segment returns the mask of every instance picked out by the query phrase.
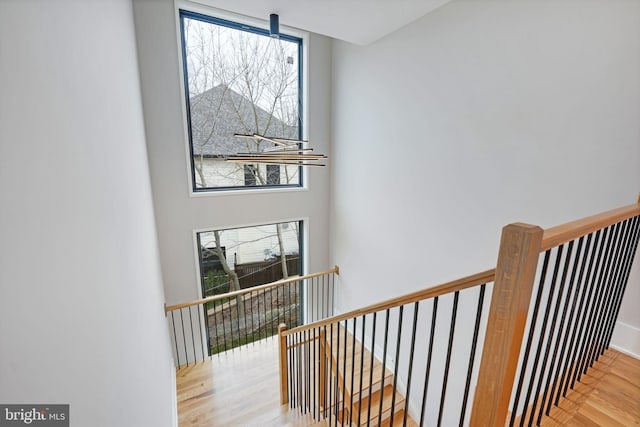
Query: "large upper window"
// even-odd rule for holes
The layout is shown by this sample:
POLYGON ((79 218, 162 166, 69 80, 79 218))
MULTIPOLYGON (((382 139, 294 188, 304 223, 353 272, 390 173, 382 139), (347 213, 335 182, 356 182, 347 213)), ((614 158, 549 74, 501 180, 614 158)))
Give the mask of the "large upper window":
POLYGON ((189 137, 193 191, 205 191, 217 189, 293 186, 301 186, 301 167, 294 165, 274 165, 225 162, 225 156, 232 154, 262 152, 274 146, 270 141, 233 136, 239 134, 291 139, 301 139, 301 67, 302 41, 298 38, 281 34, 279 38, 271 38, 267 30, 236 23, 186 11, 180 11, 180 15, 189 137))

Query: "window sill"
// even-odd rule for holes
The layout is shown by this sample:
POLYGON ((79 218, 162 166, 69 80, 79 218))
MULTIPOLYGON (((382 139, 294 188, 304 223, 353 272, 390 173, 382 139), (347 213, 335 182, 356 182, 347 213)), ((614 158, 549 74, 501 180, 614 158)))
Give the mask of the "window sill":
POLYGON ((254 188, 232 189, 226 189, 202 191, 196 192, 192 190, 190 191, 189 196, 194 198, 207 197, 232 196, 245 195, 252 195, 276 193, 288 193, 305 192, 309 190, 307 186, 303 186, 299 187, 271 188, 254 188))

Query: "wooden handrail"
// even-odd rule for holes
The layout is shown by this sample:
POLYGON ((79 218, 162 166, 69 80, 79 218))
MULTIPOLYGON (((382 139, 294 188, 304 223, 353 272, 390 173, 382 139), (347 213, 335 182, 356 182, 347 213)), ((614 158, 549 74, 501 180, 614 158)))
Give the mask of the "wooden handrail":
POLYGON ((169 306, 165 306, 165 314, 171 311, 196 305, 199 305, 218 300, 234 297, 248 293, 264 290, 294 282, 305 280, 333 273, 339 274, 339 266, 335 266, 328 270, 316 273, 300 276, 293 276, 289 278, 280 280, 266 284, 236 291, 204 298, 189 302, 177 304, 169 306))
POLYGON ((458 291, 488 283, 493 281, 495 277, 495 269, 491 269, 486 271, 448 282, 432 288, 424 289, 368 306, 363 308, 350 311, 342 314, 284 331, 284 335, 291 335, 299 332, 316 328, 352 318, 361 316, 399 306, 458 291))
POLYGON ((615 209, 546 229, 544 232, 541 245, 541 251, 545 251, 614 224, 636 216, 640 214, 640 196, 638 203, 615 209))
POLYGON ((537 266, 541 253, 630 218, 640 215, 640 196, 636 204, 615 209, 543 230, 539 227, 525 224, 510 224, 503 228, 492 298, 475 395, 470 425, 486 427, 501 426, 505 424, 525 330, 537 266))

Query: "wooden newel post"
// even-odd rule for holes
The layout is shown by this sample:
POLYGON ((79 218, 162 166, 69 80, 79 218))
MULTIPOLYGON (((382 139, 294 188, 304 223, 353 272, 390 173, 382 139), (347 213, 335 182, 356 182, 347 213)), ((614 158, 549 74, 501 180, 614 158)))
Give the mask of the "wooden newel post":
POLYGON ((517 223, 508 225, 503 228, 497 264, 491 304, 478 379, 470 422, 471 426, 501 427, 505 425, 513 383, 516 373, 536 271, 541 245, 543 230, 539 227, 526 224, 517 223))
POLYGON ((287 326, 284 324, 280 324, 278 328, 278 332, 279 342, 278 346, 279 362, 280 386, 280 403, 283 405, 288 403, 288 382, 287 359, 287 342, 286 337, 283 333, 287 330, 287 326))

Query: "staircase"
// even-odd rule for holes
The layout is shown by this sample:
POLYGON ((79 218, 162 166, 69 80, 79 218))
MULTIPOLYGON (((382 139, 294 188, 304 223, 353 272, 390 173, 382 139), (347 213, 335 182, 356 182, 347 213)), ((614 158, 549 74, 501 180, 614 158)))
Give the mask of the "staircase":
POLYGON ((565 393, 579 383, 609 346, 640 239, 640 200, 634 204, 546 229, 523 223, 510 224, 504 227, 495 268, 290 329, 283 324, 279 328, 280 401, 319 421, 328 421, 330 425, 417 425, 407 414, 408 401, 420 425, 514 425, 514 419, 507 420, 508 413, 536 416, 538 422, 565 399, 565 393), (488 312, 484 310, 486 289, 491 296, 488 312), (392 358, 393 368, 384 362, 392 358), (397 388, 401 383, 404 397, 397 388))
MULTIPOLYGON (((356 338, 341 325, 333 331, 332 337, 325 337, 326 352, 321 353, 330 357, 331 372, 337 380, 340 396, 334 398, 334 402, 329 402, 329 407, 334 408, 339 422, 343 424, 363 425, 402 426, 405 418, 405 397, 398 391, 394 391, 394 377, 392 372, 377 358, 356 338)), ((407 414, 406 426, 418 425, 407 414)))

